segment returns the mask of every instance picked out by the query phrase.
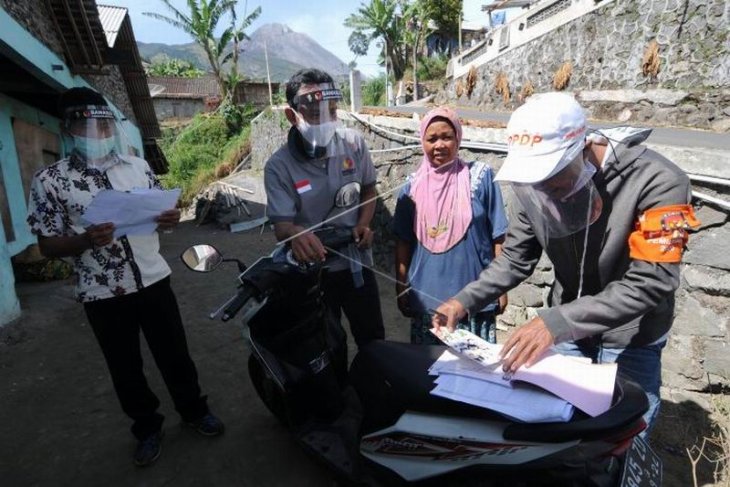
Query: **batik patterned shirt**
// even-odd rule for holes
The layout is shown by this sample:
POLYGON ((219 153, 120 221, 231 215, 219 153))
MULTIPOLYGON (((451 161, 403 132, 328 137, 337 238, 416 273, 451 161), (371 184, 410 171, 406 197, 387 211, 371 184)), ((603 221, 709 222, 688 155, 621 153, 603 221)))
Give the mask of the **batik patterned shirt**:
MULTIPOLYGON (((45 237, 71 236, 85 233, 82 216, 96 194, 101 190, 112 189, 124 191, 160 186, 145 160, 126 155, 104 173, 90 167, 73 154, 68 158, 63 159, 37 172, 34 177, 30 192, 27 222, 35 235, 45 237)), ((86 250, 72 259, 77 277, 76 292, 77 300, 87 302, 133 293, 162 279, 170 274, 170 269, 159 251, 159 240, 156 232, 150 235, 138 236, 120 236, 107 245, 86 250)))

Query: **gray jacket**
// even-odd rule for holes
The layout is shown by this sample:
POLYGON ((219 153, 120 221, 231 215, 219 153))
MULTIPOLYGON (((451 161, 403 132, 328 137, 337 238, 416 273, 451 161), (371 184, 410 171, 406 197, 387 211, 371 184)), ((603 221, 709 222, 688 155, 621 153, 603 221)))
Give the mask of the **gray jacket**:
POLYGON ((647 129, 614 129, 602 131, 609 139, 609 157, 593 179, 603 199, 603 214, 589 229, 582 298, 577 298, 584 232, 560 239, 549 240, 531 225, 516 199, 502 254, 470 284, 454 297, 471 312, 481 309, 484 305, 516 286, 532 274, 544 250, 554 266, 555 278, 549 297, 549 308, 537 311, 558 343, 592 337, 610 348, 637 347, 652 343, 666 334, 671 327, 674 307, 674 293, 679 284, 679 263, 656 263, 629 258, 628 240, 638 218, 647 209, 688 203, 690 199, 690 184, 687 175, 669 160, 640 144, 652 133, 647 129))

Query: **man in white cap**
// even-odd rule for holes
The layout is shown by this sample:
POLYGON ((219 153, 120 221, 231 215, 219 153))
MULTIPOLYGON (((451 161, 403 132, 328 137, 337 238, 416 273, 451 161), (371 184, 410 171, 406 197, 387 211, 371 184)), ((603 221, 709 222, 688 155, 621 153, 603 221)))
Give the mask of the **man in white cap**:
POLYGON ((587 356, 598 362, 617 362, 620 371, 639 383, 648 395, 650 407, 644 418, 650 428, 658 413, 661 378, 661 352, 672 324, 675 291, 679 284, 679 263, 688 238, 688 230, 698 224, 690 204, 690 180, 675 164, 641 144, 652 131, 648 129, 618 128, 600 132, 588 130, 584 111, 571 95, 559 93, 535 95, 513 113, 507 127, 509 154, 495 179, 509 182, 516 196, 503 251, 478 278, 438 308, 433 327, 452 329, 458 320, 518 285, 532 274, 544 250, 554 265, 555 279, 548 298, 548 307, 538 310, 536 317, 514 330, 502 349, 504 369, 513 372, 523 365, 530 367, 553 345, 560 352, 587 356))

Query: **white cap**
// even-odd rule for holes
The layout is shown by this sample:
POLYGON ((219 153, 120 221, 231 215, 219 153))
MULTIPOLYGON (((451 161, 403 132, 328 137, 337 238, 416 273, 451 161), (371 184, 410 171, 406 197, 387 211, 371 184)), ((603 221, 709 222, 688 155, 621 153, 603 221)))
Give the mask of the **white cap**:
POLYGON ((586 123, 585 113, 573 96, 563 93, 551 92, 531 96, 526 103, 514 111, 507 125, 508 141, 508 156, 495 178, 497 180, 533 184, 549 178, 561 170, 575 158, 585 147, 586 123))

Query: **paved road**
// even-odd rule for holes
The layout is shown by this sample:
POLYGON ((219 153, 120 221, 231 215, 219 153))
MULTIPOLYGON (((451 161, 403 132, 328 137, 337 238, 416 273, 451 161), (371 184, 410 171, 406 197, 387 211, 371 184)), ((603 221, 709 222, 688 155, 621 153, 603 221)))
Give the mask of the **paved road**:
MULTIPOLYGON (((717 133, 683 128, 653 127, 651 142, 655 144, 664 145, 725 150, 730 150, 730 134, 724 133, 717 133)), ((510 117, 510 112, 488 112, 464 108, 460 108, 456 110, 462 118, 478 120, 492 120, 506 123, 510 117)), ((389 107, 388 110, 403 113, 426 113, 431 107, 411 106, 400 106, 398 107, 389 107)), ((597 122, 590 124, 595 127, 606 128, 626 124, 615 123, 597 122)), ((640 124, 629 124, 633 126, 647 126, 640 124)))

